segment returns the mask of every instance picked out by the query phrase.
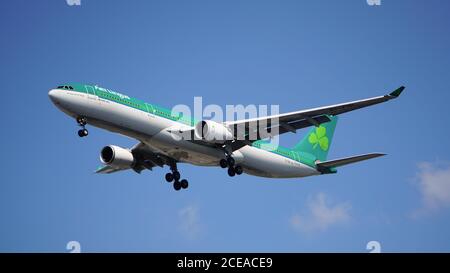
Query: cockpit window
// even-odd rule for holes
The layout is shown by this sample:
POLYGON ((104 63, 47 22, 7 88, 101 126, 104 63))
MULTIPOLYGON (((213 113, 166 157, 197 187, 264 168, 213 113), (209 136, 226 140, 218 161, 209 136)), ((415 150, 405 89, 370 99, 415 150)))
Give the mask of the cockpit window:
POLYGON ((59 86, 56 88, 61 89, 73 90, 75 89, 71 86, 59 86))

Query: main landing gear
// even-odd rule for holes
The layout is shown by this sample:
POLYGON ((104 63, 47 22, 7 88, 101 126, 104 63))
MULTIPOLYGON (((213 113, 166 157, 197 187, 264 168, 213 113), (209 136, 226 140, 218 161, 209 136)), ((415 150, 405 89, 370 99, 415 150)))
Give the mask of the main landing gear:
POLYGON ((171 167, 171 172, 167 173, 166 172, 165 178, 168 183, 173 182, 173 186, 176 191, 178 191, 181 189, 187 189, 189 185, 188 181, 185 179, 180 180, 181 176, 175 165, 171 167))
POLYGON ((78 136, 80 137, 84 137, 88 136, 88 131, 85 127, 87 123, 87 121, 85 117, 80 117, 82 116, 78 117, 77 116, 76 120, 79 126, 83 128, 78 131, 78 136))
POLYGON ((228 171, 227 171, 229 176, 232 177, 236 175, 241 175, 243 172, 243 168, 239 165, 235 165, 235 161, 233 157, 227 155, 226 159, 221 159, 219 163, 219 165, 223 168, 227 168, 228 166, 228 171))

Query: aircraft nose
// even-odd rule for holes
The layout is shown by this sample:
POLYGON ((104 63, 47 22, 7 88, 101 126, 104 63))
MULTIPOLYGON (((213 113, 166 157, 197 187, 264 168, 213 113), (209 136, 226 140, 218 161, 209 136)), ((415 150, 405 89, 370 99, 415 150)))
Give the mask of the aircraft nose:
POLYGON ((58 101, 58 90, 54 89, 50 90, 48 94, 50 99, 53 101, 51 102, 57 103, 58 101))

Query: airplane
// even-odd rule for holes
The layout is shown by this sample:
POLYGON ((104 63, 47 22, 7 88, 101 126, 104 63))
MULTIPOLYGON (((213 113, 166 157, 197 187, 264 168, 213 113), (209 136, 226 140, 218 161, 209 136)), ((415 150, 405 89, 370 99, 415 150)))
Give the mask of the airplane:
POLYGON ((366 99, 275 115, 233 121, 219 122, 208 120, 198 120, 175 113, 168 109, 136 99, 112 90, 94 85, 74 83, 61 85, 49 91, 49 98, 57 108, 75 120, 81 128, 77 133, 81 138, 88 135, 87 124, 135 139, 139 142, 131 148, 125 148, 114 145, 104 146, 100 152, 100 160, 103 164, 95 173, 107 174, 125 170, 132 170, 138 173, 158 167, 168 166, 170 170, 165 176, 166 182, 173 182, 173 188, 177 191, 188 188, 189 183, 186 179, 182 179, 178 167, 178 163, 187 163, 199 166, 219 166, 227 170, 230 177, 244 173, 251 175, 270 178, 298 178, 316 175, 336 173, 338 167, 386 155, 381 153, 371 153, 330 160, 326 160, 339 115, 351 111, 388 101, 399 97, 405 87, 401 86, 389 94, 366 99), (304 138, 292 148, 271 145, 268 139, 289 132, 295 133, 298 129, 312 127, 304 138))

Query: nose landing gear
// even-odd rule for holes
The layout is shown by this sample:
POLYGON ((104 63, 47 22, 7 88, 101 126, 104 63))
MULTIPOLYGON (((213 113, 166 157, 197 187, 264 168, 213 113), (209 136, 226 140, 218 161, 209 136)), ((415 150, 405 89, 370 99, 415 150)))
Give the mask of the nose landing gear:
POLYGON ((87 121, 85 117, 79 116, 81 117, 77 117, 76 120, 79 126, 83 128, 78 131, 78 136, 80 137, 84 137, 88 136, 88 131, 85 127, 87 123, 87 121))

